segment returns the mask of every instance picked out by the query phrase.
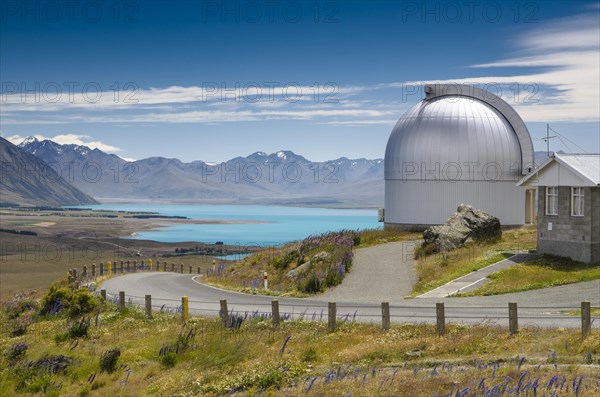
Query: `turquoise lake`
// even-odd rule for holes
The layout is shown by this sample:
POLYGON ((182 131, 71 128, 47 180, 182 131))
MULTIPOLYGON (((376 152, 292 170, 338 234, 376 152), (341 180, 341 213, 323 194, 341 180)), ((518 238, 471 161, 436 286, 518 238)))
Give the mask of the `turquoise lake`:
POLYGON ((147 239, 164 242, 196 241, 210 243, 221 241, 227 244, 270 246, 301 239, 314 234, 345 229, 382 228, 377 218, 377 210, 361 209, 335 209, 245 205, 241 206, 231 205, 188 205, 150 204, 145 205, 123 204, 107 204, 95 206, 84 206, 87 208, 113 210, 155 212, 168 216, 183 216, 193 219, 216 220, 256 221, 265 223, 231 224, 181 224, 171 225, 157 231, 139 232, 133 239, 147 239))

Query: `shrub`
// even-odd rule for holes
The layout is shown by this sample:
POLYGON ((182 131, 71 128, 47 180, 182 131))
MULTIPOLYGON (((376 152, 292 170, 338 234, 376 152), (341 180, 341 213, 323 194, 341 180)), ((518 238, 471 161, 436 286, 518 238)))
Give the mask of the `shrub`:
POLYGON ((312 346, 303 350, 301 358, 303 362, 313 362, 317 361, 317 350, 313 347, 312 346))
POLYGON ((301 282, 300 290, 306 293, 317 293, 321 292, 322 288, 322 284, 321 280, 317 277, 317 275, 313 273, 302 283, 301 282))
POLYGON ((174 351, 170 351, 161 356, 160 360, 162 365, 165 367, 169 368, 174 367, 177 361, 177 355, 174 351))
POLYGON ((65 287, 60 287, 53 285, 41 302, 40 315, 59 315, 66 311, 69 317, 74 318, 94 311, 98 306, 98 300, 88 289, 79 289, 73 292, 65 287))
POLYGON ((51 286, 48 292, 42 300, 40 310, 40 315, 52 315, 61 314, 66 306, 67 308, 70 293, 69 289, 65 287, 59 288, 56 284, 51 286))
POLYGON ((343 281, 343 277, 337 272, 333 271, 329 271, 327 274, 324 282, 324 286, 327 288, 332 287, 338 285, 343 281))
POLYGON ((28 349, 28 345, 24 343, 19 343, 13 345, 9 347, 6 353, 6 357, 10 360, 12 360, 16 359, 20 357, 26 353, 28 349))
POLYGON ((118 360, 121 354, 120 349, 117 348, 106 351, 101 355, 99 363, 101 372, 113 373, 116 369, 118 360))
POLYGON ((79 289, 71 294, 68 301, 69 305, 68 313, 71 318, 75 317, 92 312, 98 307, 98 303, 97 299, 91 292, 86 289, 79 289))
POLYGON ((28 299, 24 299, 17 297, 8 303, 6 307, 6 312, 9 319, 16 319, 24 313, 37 308, 37 304, 35 301, 28 299))
POLYGON ((69 339, 88 338, 89 334, 90 322, 91 318, 87 318, 83 317, 80 321, 74 321, 67 325, 67 332, 62 334, 58 334, 54 337, 56 342, 61 342, 69 339))

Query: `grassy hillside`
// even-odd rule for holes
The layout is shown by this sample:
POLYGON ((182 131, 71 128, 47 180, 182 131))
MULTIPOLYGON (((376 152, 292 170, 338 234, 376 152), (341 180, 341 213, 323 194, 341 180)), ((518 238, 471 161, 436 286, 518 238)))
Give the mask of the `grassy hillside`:
POLYGON ((155 313, 152 319, 146 319, 141 310, 131 307, 120 313, 111 303, 101 301, 85 292, 70 293, 67 289, 54 288, 39 301, 32 296, 22 296, 3 303, 0 313, 0 396, 34 395, 41 396, 216 396, 220 395, 251 396, 458 396, 516 396, 552 395, 569 396, 594 396, 600 394, 600 334, 596 329, 586 340, 581 340, 579 330, 525 328, 515 338, 500 327, 449 325, 447 336, 437 337, 433 325, 395 325, 385 333, 378 325, 343 323, 334 333, 327 333, 325 324, 307 321, 286 321, 276 330, 268 320, 247 318, 234 329, 227 329, 216 318, 194 318, 183 324, 179 315, 155 313))

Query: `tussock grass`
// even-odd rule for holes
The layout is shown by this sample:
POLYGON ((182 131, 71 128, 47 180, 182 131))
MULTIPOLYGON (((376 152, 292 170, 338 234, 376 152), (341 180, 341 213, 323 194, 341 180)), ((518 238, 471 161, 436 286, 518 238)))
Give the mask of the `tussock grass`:
MULTIPOLYGON (((35 316, 39 306, 19 305, 25 310, 15 319, 6 302, 0 311, 0 395, 129 396, 207 396, 232 395, 355 396, 442 396, 469 388, 471 392, 462 396, 478 396, 495 385, 506 383, 507 389, 516 387, 524 374, 522 385, 538 382, 538 396, 556 391, 562 396, 592 396, 600 394, 600 375, 597 369, 600 357, 600 334, 596 328, 587 339, 581 341, 580 330, 523 328, 519 334, 511 337, 506 329, 492 325, 472 325, 449 324, 446 337, 437 337, 433 324, 395 325, 386 333, 376 324, 342 323, 334 333, 328 333, 324 323, 301 321, 283 322, 277 330, 268 321, 246 319, 237 330, 224 329, 220 320, 213 318, 192 318, 184 326, 179 316, 156 312, 149 321, 140 309, 129 307, 122 313, 112 304, 103 302, 96 322, 93 314, 88 337, 72 341, 56 342, 54 336, 63 333, 70 319, 66 316, 35 316), (178 342, 186 346, 176 352, 173 365, 163 365, 160 353, 163 346, 175 346, 178 342), (119 348, 113 372, 102 371, 103 352, 119 348), (9 329, 23 316, 32 319, 24 335, 12 336, 9 329), (47 371, 40 364, 64 356, 70 364, 58 371, 47 371), (15 344, 26 343, 28 348, 22 353, 15 354, 15 344), (573 381, 578 384, 580 378, 582 393, 574 394, 573 381), (554 376, 562 383, 562 389, 551 383, 554 376)), ((499 396, 515 395, 504 391, 499 396)))

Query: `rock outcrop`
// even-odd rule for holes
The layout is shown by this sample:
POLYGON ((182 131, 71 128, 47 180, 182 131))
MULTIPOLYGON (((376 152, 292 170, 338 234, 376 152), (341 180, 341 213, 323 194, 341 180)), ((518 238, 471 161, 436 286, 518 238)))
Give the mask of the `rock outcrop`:
POLYGON ((466 243, 470 241, 495 240, 502 236, 500 220, 496 217, 469 205, 461 204, 453 215, 448 219, 444 225, 430 227, 424 231, 423 236, 426 244, 430 244, 434 247, 436 252, 452 250, 461 247, 466 243))

